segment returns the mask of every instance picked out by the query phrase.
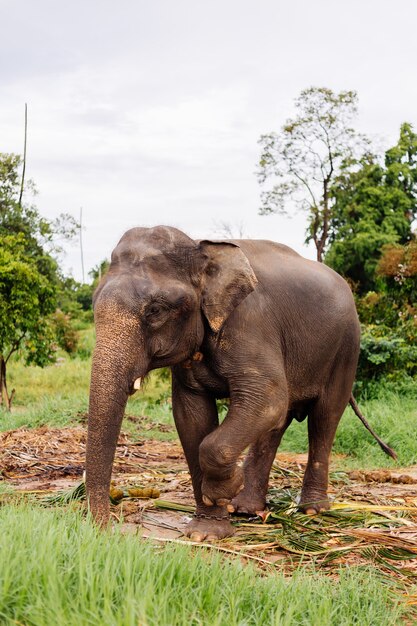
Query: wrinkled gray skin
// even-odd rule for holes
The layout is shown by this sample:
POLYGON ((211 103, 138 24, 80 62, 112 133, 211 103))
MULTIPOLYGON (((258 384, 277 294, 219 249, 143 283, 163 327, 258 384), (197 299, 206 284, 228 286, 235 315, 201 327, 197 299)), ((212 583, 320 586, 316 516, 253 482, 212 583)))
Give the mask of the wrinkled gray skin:
POLYGON ((172 366, 174 419, 190 470, 199 517, 190 522, 185 533, 196 540, 219 538, 233 534, 228 511, 253 513, 264 509, 270 468, 284 432, 293 419, 301 420, 308 416, 309 454, 299 507, 310 514, 329 508, 327 493, 329 456, 338 422, 348 402, 354 379, 359 349, 359 323, 350 289, 342 278, 326 266, 305 259, 286 246, 267 241, 196 242, 174 228, 160 226, 153 228, 135 228, 126 232, 113 252, 109 272, 99 285, 94 300, 97 339, 92 365, 86 470, 87 493, 92 514, 99 523, 106 523, 109 515, 109 488, 114 454, 126 402, 135 380, 155 368, 172 366), (219 427, 215 399, 230 397, 229 413, 219 427), (240 454, 249 447, 243 468, 236 464, 240 454))

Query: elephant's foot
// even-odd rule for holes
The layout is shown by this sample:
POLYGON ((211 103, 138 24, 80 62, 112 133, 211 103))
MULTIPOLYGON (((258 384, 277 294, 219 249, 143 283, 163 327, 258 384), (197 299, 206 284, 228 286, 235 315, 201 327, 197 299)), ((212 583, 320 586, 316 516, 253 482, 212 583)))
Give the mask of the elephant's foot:
POLYGON ((198 507, 195 516, 187 525, 184 531, 185 535, 195 542, 212 541, 216 541, 233 535, 235 531, 229 520, 229 516, 225 508, 218 507, 202 508, 198 507))
POLYGON ((206 506, 211 507, 215 505, 220 506, 229 506, 231 509, 231 501, 244 487, 244 476, 242 468, 236 465, 230 477, 221 479, 219 480, 212 477, 208 477, 204 476, 201 487, 202 491, 202 500, 206 506))
POLYGON ((330 509, 331 505, 328 498, 326 493, 309 492, 305 491, 307 492, 302 492, 300 502, 298 506, 299 510, 303 512, 308 515, 315 515, 326 511, 330 509))
POLYGON ((266 506, 266 498, 259 495, 260 494, 245 488, 233 499, 231 504, 236 514, 251 515, 257 515, 265 510, 266 506))

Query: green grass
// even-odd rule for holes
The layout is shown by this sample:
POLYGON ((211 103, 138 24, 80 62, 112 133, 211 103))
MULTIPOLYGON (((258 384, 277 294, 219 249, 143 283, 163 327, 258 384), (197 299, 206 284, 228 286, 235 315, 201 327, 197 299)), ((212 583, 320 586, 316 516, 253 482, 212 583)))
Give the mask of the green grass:
MULTIPOLYGON (((12 361, 8 369, 8 388, 17 390, 11 413, 7 413, 0 408, 0 430, 15 429, 23 426, 34 427, 45 425, 60 427, 76 423, 87 413, 91 366, 91 359, 71 358, 63 352, 58 363, 42 368, 33 366, 27 367, 20 361, 12 361)), ((167 402, 168 384, 154 371, 147 379, 144 389, 130 398, 126 410, 126 415, 139 416, 147 415, 154 424, 173 424, 172 412, 167 402)), ((148 438, 155 436, 167 439, 175 439, 174 433, 162 433, 156 429, 143 431, 142 435, 148 438)), ((126 419, 122 428, 135 434, 138 429, 126 419)))
POLYGON ((340 568, 332 578, 310 568, 297 570, 290 578, 282 572, 264 573, 238 560, 227 560, 214 551, 207 552, 180 545, 162 547, 142 541, 136 536, 123 535, 117 527, 113 532, 100 532, 77 512, 44 510, 37 507, 6 505, 0 508, 0 550, 2 565, 0 569, 0 620, 2 624, 24 624, 28 626, 80 626, 89 625, 130 626, 223 625, 238 626, 269 624, 288 626, 313 624, 319 626, 401 624, 406 618, 406 608, 399 594, 389 582, 370 569, 340 568))
MULTIPOLYGON (((414 435, 417 429, 417 407, 416 400, 411 397, 397 395, 391 392, 387 395, 381 388, 381 398, 360 402, 361 411, 380 437, 396 451, 398 456, 398 462, 394 461, 384 453, 374 439, 349 407, 346 409, 338 428, 333 449, 334 453, 346 455, 346 458, 338 460, 338 466, 345 469, 358 468, 394 467, 398 465, 409 465, 417 463, 417 439, 414 435)), ((307 451, 308 447, 307 428, 306 422, 301 423, 293 422, 284 436, 280 449, 295 452, 307 451)))

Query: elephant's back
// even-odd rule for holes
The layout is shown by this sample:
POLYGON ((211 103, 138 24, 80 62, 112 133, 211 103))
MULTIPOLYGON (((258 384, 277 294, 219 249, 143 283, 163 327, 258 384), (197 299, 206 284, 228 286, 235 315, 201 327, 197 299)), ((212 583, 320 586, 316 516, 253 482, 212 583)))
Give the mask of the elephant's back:
POLYGON ((235 240, 249 260, 258 280, 260 288, 264 290, 271 295, 279 294, 280 299, 290 299, 292 304, 299 302, 303 303, 322 301, 324 297, 329 303, 338 304, 338 308, 355 309, 353 297, 350 288, 344 279, 332 269, 322 263, 304 258, 288 246, 267 240, 235 240))
POLYGON ((281 256, 298 257, 302 259, 303 257, 293 249, 284 244, 268 240, 242 239, 237 240, 230 240, 230 242, 239 246, 249 258, 254 258, 270 254, 281 256))
POLYGON ((318 343, 327 343, 346 333, 352 336, 354 343, 359 343, 359 323, 352 293, 348 284, 342 277, 324 264, 306 259, 287 246, 267 241, 248 241, 242 240, 239 244, 242 250, 247 256, 258 280, 257 288, 247 299, 247 306, 251 308, 254 303, 261 304, 263 309, 268 311, 269 320, 274 318, 277 325, 286 329, 291 328, 291 332, 301 340, 300 350, 305 337, 315 337, 318 343))

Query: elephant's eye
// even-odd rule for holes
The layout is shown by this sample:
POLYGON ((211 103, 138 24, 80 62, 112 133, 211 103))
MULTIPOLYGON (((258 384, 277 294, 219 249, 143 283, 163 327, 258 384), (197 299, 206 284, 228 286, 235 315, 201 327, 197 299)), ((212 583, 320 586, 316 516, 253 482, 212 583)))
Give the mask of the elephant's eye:
POLYGON ((163 309, 164 308, 160 305, 156 304, 152 304, 149 308, 148 310, 148 314, 154 316, 160 313, 163 309))
POLYGON ((211 263, 206 267, 206 274, 212 277, 216 276, 218 274, 219 268, 217 264, 211 263))

